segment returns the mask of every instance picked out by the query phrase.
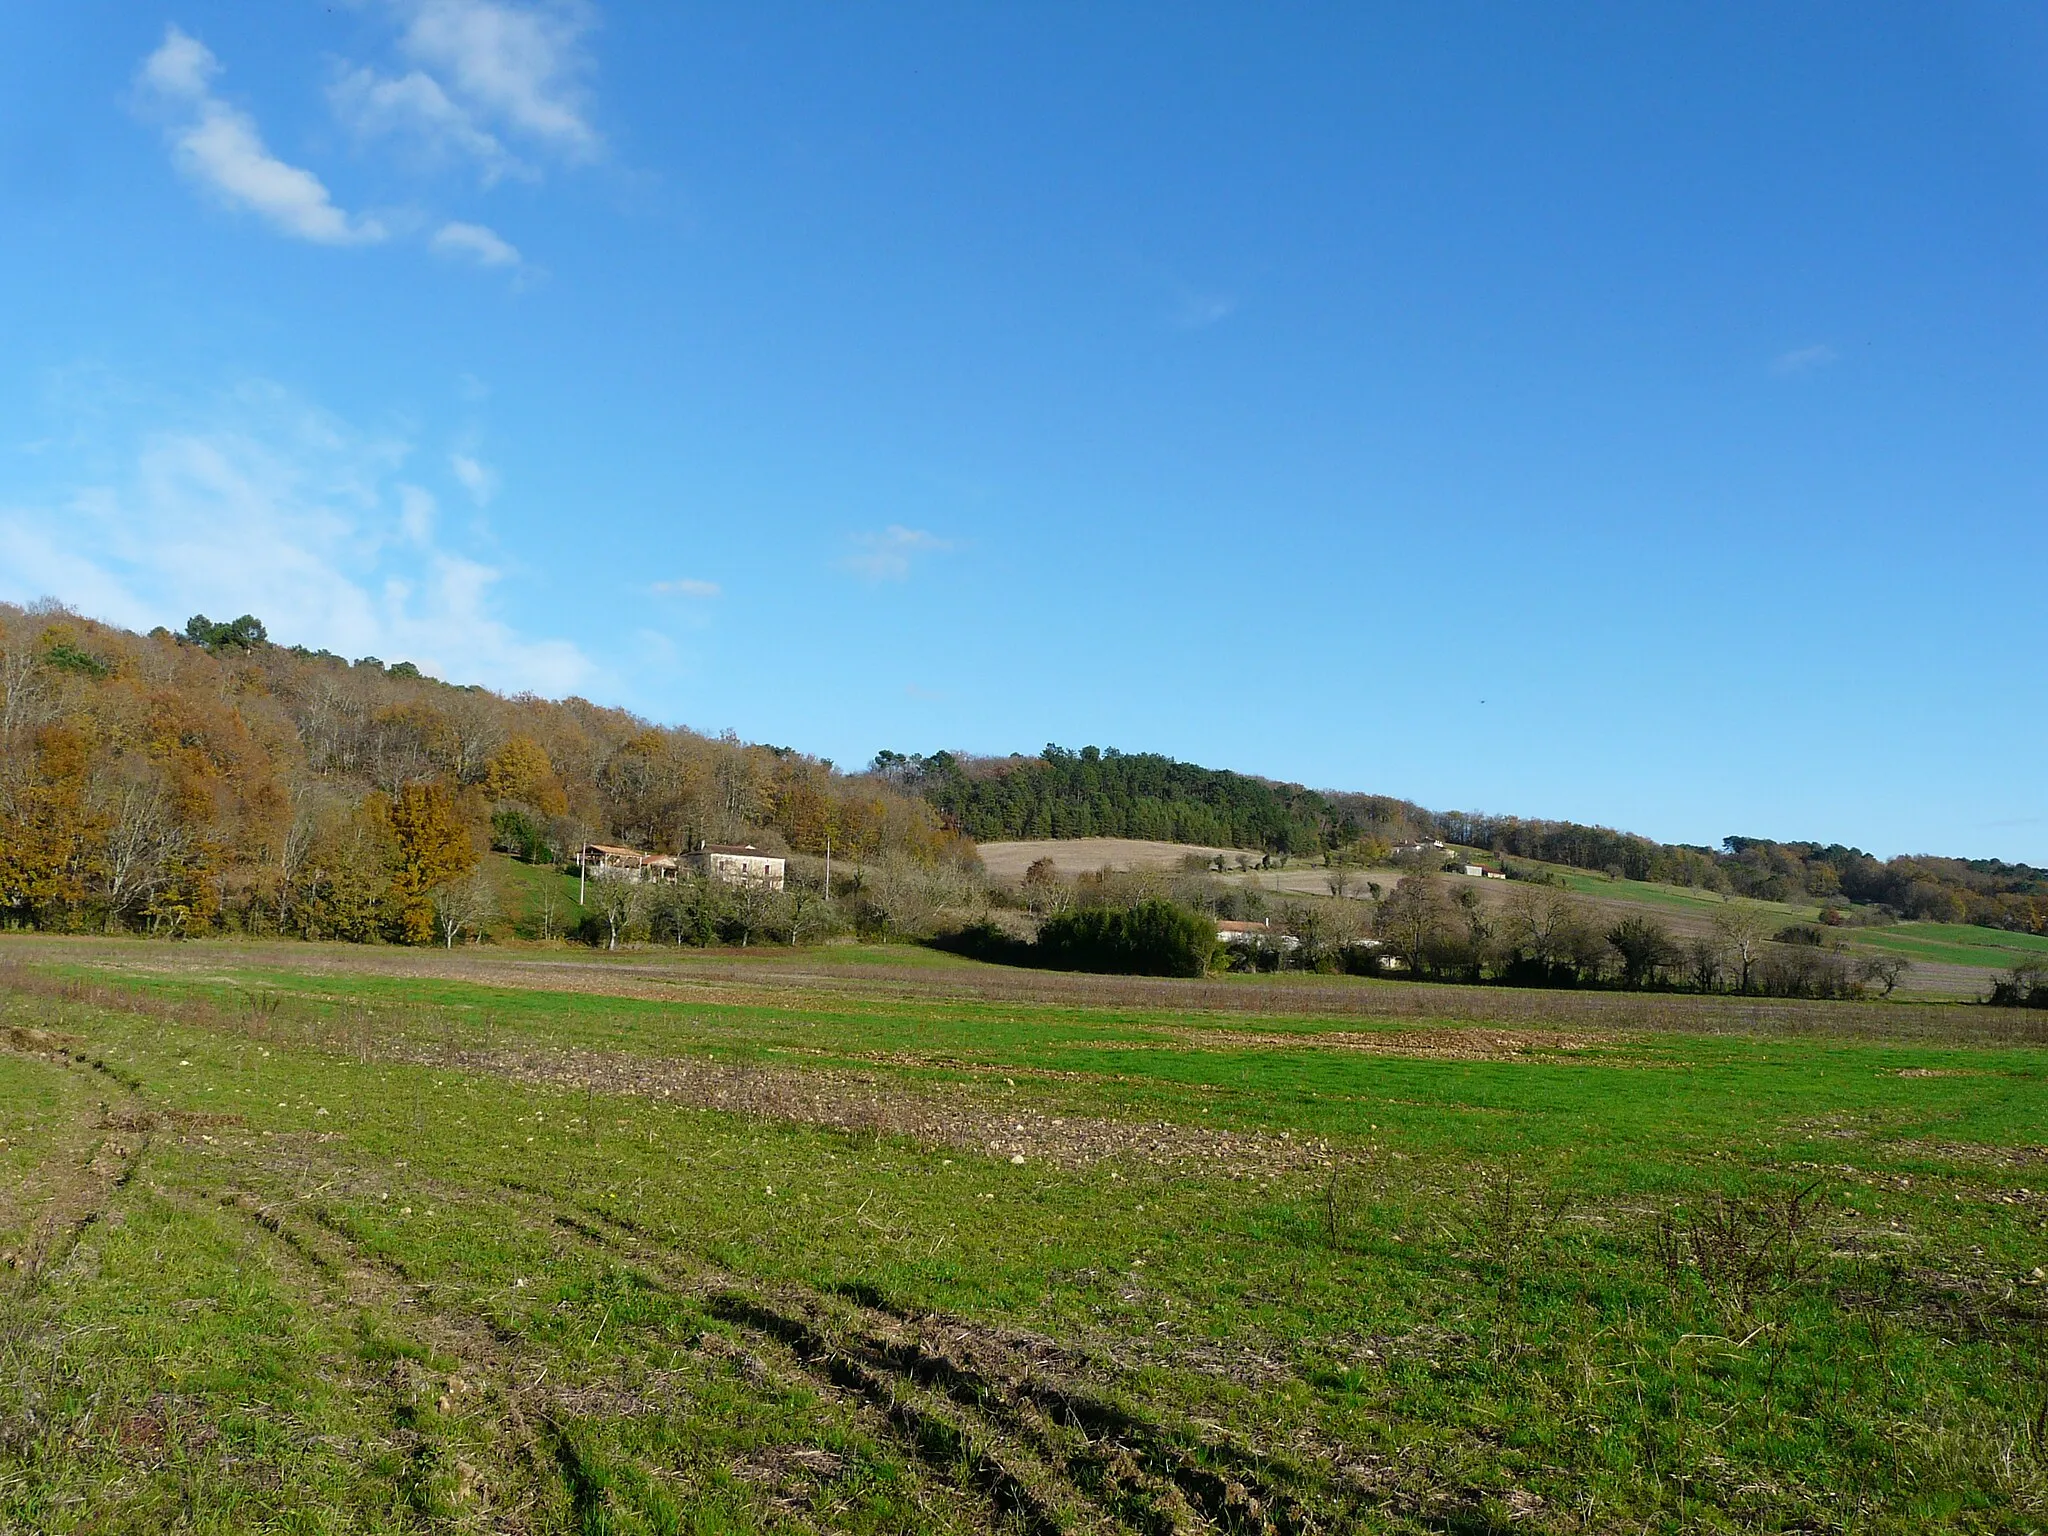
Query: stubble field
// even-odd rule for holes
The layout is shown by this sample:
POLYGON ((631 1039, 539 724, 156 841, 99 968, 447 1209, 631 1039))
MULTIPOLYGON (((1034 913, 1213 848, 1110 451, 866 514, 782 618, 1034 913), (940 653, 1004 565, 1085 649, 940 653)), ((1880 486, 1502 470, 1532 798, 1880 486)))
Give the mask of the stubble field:
POLYGON ((2039 1531, 2047 1520, 2048 1021, 1979 1008, 1522 994, 1305 977, 1147 983, 1012 973, 907 949, 675 957, 11 939, 0 958, 0 1531, 2039 1531))

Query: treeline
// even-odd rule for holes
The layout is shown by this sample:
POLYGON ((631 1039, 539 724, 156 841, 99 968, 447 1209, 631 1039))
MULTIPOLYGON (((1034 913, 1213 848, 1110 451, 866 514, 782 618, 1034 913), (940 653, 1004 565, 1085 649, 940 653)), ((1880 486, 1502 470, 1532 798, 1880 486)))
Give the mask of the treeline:
POLYGON ((976 840, 1117 837, 1292 852, 1310 852, 1323 847, 1331 809, 1323 796, 1296 786, 1277 786, 1249 776, 1182 763, 1154 753, 1128 754, 1089 746, 1074 752, 1050 744, 1036 758, 976 759, 939 751, 929 757, 882 752, 873 769, 921 795, 966 835, 976 840))
POLYGON ((27 609, 0 604, 0 921, 9 926, 185 935, 219 931, 418 943, 446 937, 465 906, 459 889, 492 844, 533 861, 560 861, 591 840, 675 853, 702 841, 752 842, 773 852, 822 853, 827 843, 847 865, 886 862, 928 868, 974 862, 973 848, 927 803, 877 775, 851 774, 792 750, 666 727, 581 699, 513 698, 436 681, 412 666, 276 645, 253 616, 222 623, 195 616, 182 634, 125 632, 48 605, 27 609))
POLYGON ((1842 948, 1839 935, 1817 924, 1782 924, 1758 908, 1732 904, 1717 911, 1705 930, 1681 935, 1647 914, 1610 916, 1554 887, 1522 885, 1499 907, 1483 901, 1468 883, 1449 889, 1429 875, 1410 875, 1379 901, 1374 916, 1375 943, 1361 968, 1437 980, 1545 987, 1609 987, 1812 998, 1847 998, 1876 990, 1888 996, 1912 968, 1908 960, 1884 952, 1853 957, 1842 948))
MULTIPOLYGON (((987 959, 1073 968, 1138 970, 1121 946, 1099 936, 1139 932, 1130 915, 1158 907, 1200 916, 1215 966, 1242 971, 1300 970, 1413 980, 1531 987, 1675 991, 1821 999, 1889 995, 1913 969, 1904 958, 1886 953, 1850 953, 1837 929, 1784 921, 1746 902, 1723 906, 1703 929, 1680 934, 1648 914, 1614 912, 1553 885, 1514 885, 1502 901, 1487 900, 1475 885, 1418 871, 1370 901, 1272 893, 1190 867, 1177 872, 1101 872, 1064 880, 1043 860, 1018 887, 993 895, 1040 918, 1037 947, 985 926, 962 934, 962 947, 987 959), (1097 960, 1087 964, 1053 958, 1077 940, 1097 960), (1218 920, 1238 925, 1223 942, 1218 920)), ((2036 1005, 2048 1006, 2048 985, 2042 985, 2036 1005)))
POLYGON ((1235 847, 1282 858, 1321 855, 1346 864, 1377 864, 1403 843, 1438 840, 1512 859, 1543 862, 1630 879, 1665 882, 1773 901, 1862 906, 1875 915, 2048 933, 2048 870, 2000 861, 1901 855, 1884 862, 1854 847, 1731 836, 1718 848, 1667 844, 1609 828, 1559 821, 1431 810, 1394 797, 1308 789, 1148 754, 1048 746, 1036 757, 980 758, 943 752, 923 756, 884 751, 874 761, 873 771, 920 795, 960 831, 978 841, 1109 836, 1235 847))

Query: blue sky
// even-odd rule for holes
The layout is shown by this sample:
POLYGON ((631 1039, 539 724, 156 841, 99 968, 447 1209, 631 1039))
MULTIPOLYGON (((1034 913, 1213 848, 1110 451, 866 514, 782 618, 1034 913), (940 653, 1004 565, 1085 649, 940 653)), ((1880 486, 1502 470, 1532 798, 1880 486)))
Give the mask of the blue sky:
POLYGON ((1732 832, 2048 861, 2043 583, 2048 557, 2048 19, 2025 7, 732 7, 429 0, 248 4, 72 0, 17 7, 0 58, 0 598, 55 598, 137 627, 255 611, 281 640, 417 662, 455 680, 587 697, 862 763, 877 749, 1010 751, 1095 742, 1451 807, 1574 817, 1705 843, 1732 832))

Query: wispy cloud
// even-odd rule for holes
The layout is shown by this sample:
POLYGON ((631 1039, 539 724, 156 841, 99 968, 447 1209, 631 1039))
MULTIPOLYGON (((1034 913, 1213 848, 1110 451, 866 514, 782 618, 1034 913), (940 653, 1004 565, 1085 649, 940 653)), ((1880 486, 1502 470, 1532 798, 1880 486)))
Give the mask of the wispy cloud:
POLYGON ((522 5, 499 0, 413 0, 402 47, 418 64, 440 71, 474 110, 494 115, 508 125, 572 158, 588 158, 600 152, 604 143, 585 114, 585 85, 591 62, 580 40, 595 19, 590 7, 572 0, 522 5))
POLYGON ((431 239, 430 244, 435 253, 453 259, 468 260, 487 267, 516 266, 522 262, 519 251, 490 228, 480 224, 452 221, 443 225, 431 239))
POLYGON ((391 0, 403 24, 397 47, 407 67, 396 73, 345 64, 328 91, 335 114, 361 138, 393 140, 429 166, 463 158, 475 163, 486 186, 508 176, 533 178, 538 171, 507 139, 529 151, 569 162, 587 162, 603 154, 604 140, 588 118, 588 81, 593 65, 581 39, 594 22, 594 10, 580 0, 391 0))
POLYGON ((450 469, 478 507, 486 506, 496 493, 498 482, 496 473, 471 454, 458 451, 450 455, 450 469))
POLYGON ((1772 372, 1779 375, 1795 375, 1826 367, 1838 360, 1838 354, 1832 346, 1825 344, 1814 344, 1785 352, 1774 359, 1770 366, 1772 372))
POLYGON ((329 101, 336 115, 362 139, 393 139, 430 167, 464 156, 479 163, 486 186, 506 176, 530 178, 534 173, 469 111, 451 98, 438 80, 421 69, 397 76, 382 76, 367 67, 346 68, 329 87, 329 101))
POLYGON ((892 525, 879 532, 864 532, 852 536, 856 549, 841 560, 842 567, 870 581, 903 581, 910 575, 914 558, 922 554, 946 552, 954 548, 953 543, 925 531, 898 525, 892 525))
POLYGON ((424 547, 431 545, 438 516, 438 503, 431 493, 417 486, 402 483, 397 489, 401 528, 406 537, 415 544, 424 547))
POLYGON ((565 639, 529 638, 498 617, 492 595, 504 572, 438 541, 432 494, 396 479, 410 446, 400 439, 363 433, 275 388, 257 385, 215 410, 210 426, 145 433, 127 454, 130 467, 112 483, 81 485, 39 505, 0 507, 0 593, 17 600, 52 594, 96 616, 138 627, 178 622, 190 612, 256 612, 279 637, 348 654, 412 660, 437 676, 555 694, 587 687, 597 671, 578 647, 565 639))
POLYGON ((723 593, 720 583, 692 578, 678 578, 653 583, 653 589, 656 593, 703 599, 717 598, 723 593))
POLYGON ((253 118, 216 96, 212 84, 222 71, 218 59, 205 45, 171 25, 161 46, 144 62, 138 80, 150 104, 167 116, 166 131, 179 169, 227 203, 253 211, 285 234, 321 244, 370 243, 384 239, 387 231, 376 219, 352 217, 335 204, 326 186, 311 171, 285 163, 269 151, 253 118))

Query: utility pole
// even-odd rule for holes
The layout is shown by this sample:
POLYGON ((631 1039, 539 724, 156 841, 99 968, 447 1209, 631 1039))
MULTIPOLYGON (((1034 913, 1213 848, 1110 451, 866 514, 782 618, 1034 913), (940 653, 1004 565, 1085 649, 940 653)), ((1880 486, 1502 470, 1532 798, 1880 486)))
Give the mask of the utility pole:
POLYGON ((579 872, 579 906, 585 905, 585 881, 586 877, 588 845, 586 844, 579 852, 578 858, 579 872))
POLYGON ((825 839, 824 885, 825 898, 829 902, 831 898, 831 837, 828 830, 825 839))

